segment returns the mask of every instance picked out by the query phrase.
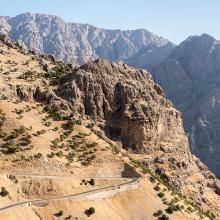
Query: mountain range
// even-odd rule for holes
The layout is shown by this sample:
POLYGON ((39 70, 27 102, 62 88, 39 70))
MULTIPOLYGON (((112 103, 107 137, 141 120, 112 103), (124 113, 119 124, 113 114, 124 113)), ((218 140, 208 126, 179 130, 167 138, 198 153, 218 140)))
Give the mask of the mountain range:
POLYGON ((30 49, 38 53, 52 54, 56 58, 75 65, 81 65, 89 61, 94 60, 99 57, 108 59, 114 61, 122 61, 134 67, 140 68, 144 68, 150 71, 154 79, 163 89, 166 95, 183 114, 184 123, 184 127, 189 139, 192 152, 196 155, 219 177, 220 175, 220 143, 219 132, 220 128, 219 103, 219 94, 220 46, 219 42, 212 37, 206 34, 199 36, 192 36, 187 39, 177 46, 169 41, 150 32, 144 29, 123 31, 121 30, 110 30, 99 28, 86 24, 67 23, 57 16, 25 13, 14 17, 0 17, 0 33, 5 34, 30 49))
POLYGON ((174 46, 171 42, 161 37, 159 37, 144 29, 123 31, 121 30, 109 30, 92 26, 87 24, 67 23, 57 16, 25 13, 14 17, 0 17, 0 33, 8 35, 10 38, 21 42, 30 49, 40 53, 53 54, 58 59, 75 64, 80 65, 88 61, 96 59, 99 57, 105 58, 110 60, 119 61, 121 60, 129 64, 133 64, 147 68, 150 68, 156 65, 165 59, 174 46))

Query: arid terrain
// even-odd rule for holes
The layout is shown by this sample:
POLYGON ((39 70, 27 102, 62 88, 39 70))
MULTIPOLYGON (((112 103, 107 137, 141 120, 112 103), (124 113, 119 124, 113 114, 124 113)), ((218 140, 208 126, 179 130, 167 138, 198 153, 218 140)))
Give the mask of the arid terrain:
MULTIPOLYGON (((215 174, 217 178, 220 178, 220 123, 219 113, 220 107, 219 103, 220 65, 220 42, 217 36, 207 34, 205 29, 195 35, 196 32, 192 31, 193 36, 188 36, 189 33, 176 44, 172 43, 171 39, 167 39, 142 28, 133 30, 100 28, 89 24, 66 22, 60 17, 55 15, 36 13, 25 13, 15 16, 0 16, 0 34, 4 34, 36 53, 49 54, 64 62, 79 66, 97 59, 107 59, 111 61, 122 61, 130 66, 145 69, 152 74, 154 81, 161 86, 167 99, 172 101, 175 106, 183 115, 183 123, 184 129, 188 138, 191 152, 197 157, 215 174)), ((163 37, 166 32, 161 32, 163 37)), ((208 16, 209 20, 214 16, 208 16)))
POLYGON ((210 171, 190 152, 188 141, 182 125, 182 115, 165 97, 161 88, 153 82, 151 75, 145 70, 132 68, 122 63, 117 63, 99 59, 79 67, 56 61, 51 55, 37 55, 33 52, 24 49, 17 43, 4 36, 0 36, 0 43, 0 156, 0 219, 9 220, 15 220, 86 219, 144 219, 173 220, 220 219, 220 183, 210 171))

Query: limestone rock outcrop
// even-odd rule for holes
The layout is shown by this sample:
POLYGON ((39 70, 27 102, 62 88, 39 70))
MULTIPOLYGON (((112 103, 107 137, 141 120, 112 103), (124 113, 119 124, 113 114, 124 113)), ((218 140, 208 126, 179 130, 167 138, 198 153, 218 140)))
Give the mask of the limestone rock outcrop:
POLYGON ((180 138, 187 142, 182 126, 182 118, 181 113, 176 110, 170 102, 166 100, 160 87, 152 81, 150 74, 147 71, 130 67, 124 64, 116 63, 112 63, 106 60, 98 60, 88 63, 77 69, 72 73, 65 76, 60 80, 59 85, 56 91, 57 96, 71 103, 73 108, 81 113, 91 116, 95 120, 105 120, 107 132, 116 138, 121 137, 122 141, 126 147, 136 150, 147 148, 151 149, 151 146, 160 146, 162 142, 170 143, 170 140, 179 142, 180 138))

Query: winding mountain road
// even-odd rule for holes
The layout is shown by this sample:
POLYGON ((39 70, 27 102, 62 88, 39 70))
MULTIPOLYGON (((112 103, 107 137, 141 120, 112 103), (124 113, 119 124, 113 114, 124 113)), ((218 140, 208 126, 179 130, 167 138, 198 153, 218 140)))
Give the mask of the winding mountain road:
POLYGON ((80 177, 62 176, 53 176, 41 175, 21 174, 6 174, 8 178, 9 177, 22 177, 39 178, 58 179, 65 179, 63 178, 70 179, 104 179, 102 180, 108 179, 125 180, 126 182, 118 184, 105 187, 98 188, 91 190, 79 193, 72 194, 53 197, 48 198, 44 199, 39 199, 22 201, 18 202, 2 207, 0 207, 0 211, 2 211, 13 208, 18 206, 27 205, 35 205, 40 204, 46 202, 57 200, 68 199, 75 198, 81 196, 85 196, 101 192, 105 192, 106 191, 120 189, 120 187, 124 186, 128 186, 134 184, 138 184, 139 180, 139 178, 133 178, 113 177, 87 177, 89 178, 84 177, 80 177))

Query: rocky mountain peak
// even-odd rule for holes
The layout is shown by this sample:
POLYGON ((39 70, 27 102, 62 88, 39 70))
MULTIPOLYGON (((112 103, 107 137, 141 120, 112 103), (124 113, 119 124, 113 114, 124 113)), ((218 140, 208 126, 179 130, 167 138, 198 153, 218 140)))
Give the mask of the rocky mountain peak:
POLYGON ((183 112, 185 130, 190 138, 190 144, 194 153, 198 156, 219 176, 219 160, 220 150, 219 145, 220 141, 219 137, 218 114, 220 108, 219 103, 220 63, 220 42, 207 34, 202 34, 204 35, 191 37, 175 48, 164 62, 156 67, 152 73, 156 82, 161 85, 164 90, 167 97, 172 100, 179 110, 183 112))
POLYGON ((179 45, 173 50, 169 56, 169 58, 176 59, 182 59, 183 61, 190 62, 192 58, 194 60, 191 62, 194 62, 195 56, 199 56, 200 59, 202 56, 206 56, 207 50, 209 54, 212 54, 214 52, 214 48, 219 47, 220 43, 216 39, 211 36, 207 34, 204 34, 200 36, 192 36, 188 38, 179 45))
POLYGON ((212 41, 213 41, 217 40, 212 36, 208 34, 205 33, 201 35, 201 38, 205 39, 209 40, 208 39, 212 41))
POLYGON ((161 62, 170 52, 175 47, 171 42, 148 31, 143 29, 133 30, 109 30, 86 24, 67 23, 60 18, 56 16, 41 14, 34 14, 26 13, 13 17, 0 17, 0 33, 6 34, 13 39, 21 42, 30 49, 40 53, 52 54, 58 59, 63 60, 66 62, 80 65, 91 60, 95 60, 99 57, 116 61, 122 60, 133 65, 135 64, 134 60, 139 60, 139 66, 148 67, 150 68, 161 62))
POLYGON ((212 42, 216 40, 215 38, 208 34, 205 34, 205 33, 201 35, 200 36, 196 35, 188 37, 185 41, 182 42, 182 44, 196 42, 202 42, 200 41, 208 42, 212 42))

